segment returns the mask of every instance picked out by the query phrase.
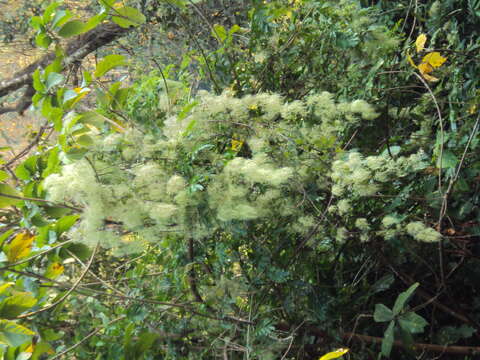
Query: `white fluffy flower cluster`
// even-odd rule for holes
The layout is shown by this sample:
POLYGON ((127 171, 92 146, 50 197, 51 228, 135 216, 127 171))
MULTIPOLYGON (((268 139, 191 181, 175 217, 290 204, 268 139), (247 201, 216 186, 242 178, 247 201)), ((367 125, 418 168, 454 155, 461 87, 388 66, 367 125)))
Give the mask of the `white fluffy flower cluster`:
POLYGON ((421 151, 406 157, 402 156, 396 159, 389 158, 389 155, 369 156, 365 158, 358 152, 353 151, 349 153, 342 159, 333 162, 332 167, 331 179, 333 180, 332 190, 332 194, 339 197, 346 194, 361 197, 365 197, 372 196, 380 190, 383 183, 387 183, 421 170, 427 167, 424 153, 421 151))
MULTIPOLYGON (((130 251, 139 243, 157 241, 175 232, 201 238, 210 235, 226 222, 239 221, 289 221, 288 233, 305 235, 315 224, 315 218, 312 214, 311 199, 307 202, 302 182, 309 183, 315 193, 326 189, 328 165, 318 160, 322 149, 330 152, 347 127, 371 120, 377 116, 372 106, 360 100, 349 103, 337 103, 331 94, 325 92, 286 104, 280 95, 264 93, 237 98, 226 92, 218 96, 202 93, 187 115, 175 116, 172 110, 159 129, 153 131, 137 128, 96 138, 86 160, 81 160, 63 167, 61 173, 49 176, 43 184, 51 200, 76 204, 84 209, 81 220, 72 231, 72 237, 85 243, 130 251), (234 140, 241 145, 234 150, 231 144, 234 140)), ((357 193, 370 194, 378 189, 371 181, 371 171, 359 154, 351 153, 347 164, 336 163, 337 173, 353 178, 352 182, 335 181, 334 189, 339 195, 354 188, 357 193)), ((336 205, 339 213, 348 214, 352 209, 348 200, 342 200, 336 205)), ((360 221, 358 226, 365 230, 369 225, 360 221)))

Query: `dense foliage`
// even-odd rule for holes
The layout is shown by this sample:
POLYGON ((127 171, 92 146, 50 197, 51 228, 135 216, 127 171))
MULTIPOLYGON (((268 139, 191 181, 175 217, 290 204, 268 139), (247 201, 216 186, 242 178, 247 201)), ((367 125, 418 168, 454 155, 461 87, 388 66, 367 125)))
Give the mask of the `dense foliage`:
POLYGON ((55 53, 49 65, 33 73, 33 109, 48 122, 35 139, 36 147, 3 164, 0 173, 1 268, 0 301, 0 353, 3 359, 315 359, 338 348, 351 348, 345 356, 354 359, 390 358, 394 359, 475 358, 479 352, 480 302, 478 291, 479 189, 479 61, 480 2, 475 0, 401 1, 314 0, 218 3, 213 1, 123 2, 100 0, 91 18, 76 17, 56 2, 31 19, 37 45, 55 53), (82 35, 109 20, 123 29, 140 28, 122 39, 115 53, 100 53, 98 62, 72 68, 63 41, 82 35), (128 66, 128 76, 116 70, 128 66), (141 41, 132 40, 141 32, 141 41))

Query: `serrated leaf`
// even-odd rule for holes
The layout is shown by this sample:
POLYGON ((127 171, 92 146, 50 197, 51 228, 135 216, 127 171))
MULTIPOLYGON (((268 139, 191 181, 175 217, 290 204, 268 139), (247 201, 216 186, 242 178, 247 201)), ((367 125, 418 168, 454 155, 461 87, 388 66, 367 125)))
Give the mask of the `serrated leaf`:
POLYGON ((5 246, 5 253, 9 262, 15 262, 20 259, 25 258, 30 253, 35 236, 26 231, 21 233, 17 234, 11 242, 11 243, 5 246))
POLYGON ((409 312, 398 318, 398 319, 400 326, 406 331, 408 331, 413 334, 417 333, 421 333, 424 331, 424 327, 428 325, 428 323, 424 318, 413 312, 409 312))
POLYGON ((18 292, 13 295, 5 299, 0 305, 0 318, 9 319, 13 319, 20 314, 34 306, 37 302, 37 300, 31 293, 25 292, 18 292))
POLYGON ((319 358, 319 360, 330 360, 335 359, 341 357, 349 351, 349 349, 347 348, 341 348, 331 352, 330 352, 326 354, 319 358))
POLYGON ((132 7, 126 6, 114 10, 116 15, 112 16, 112 21, 118 25, 123 28, 128 28, 132 26, 138 26, 145 23, 146 19, 144 15, 138 10, 132 7))
POLYGON ((85 32, 85 24, 81 21, 77 20, 73 20, 68 22, 64 25, 62 27, 58 32, 58 35, 62 37, 67 38, 75 36, 81 34, 85 32))
POLYGON ((395 322, 391 321, 384 334, 384 336, 381 347, 381 354, 388 358, 390 355, 394 340, 394 330, 395 322))
POLYGON ((420 34, 417 38, 415 42, 416 48, 417 53, 422 51, 424 48, 425 44, 427 40, 427 36, 424 34, 420 34))
POLYGON ((377 322, 385 322, 390 321, 394 318, 394 314, 393 313, 389 308, 382 304, 376 304, 375 306, 374 317, 374 321, 377 322))
POLYGON ((8 346, 17 347, 31 340, 32 336, 36 334, 29 329, 10 320, 0 319, 0 343, 8 346))
POLYGON ((107 72, 115 67, 126 65, 125 57, 121 55, 116 54, 112 54, 105 57, 97 64, 96 69, 94 73, 94 76, 98 78, 102 76, 107 72))
POLYGON ((404 308, 407 303, 410 299, 416 289, 419 285, 419 283, 414 283, 413 285, 408 288, 405 292, 400 293, 396 300, 396 301, 393 308, 393 312, 394 316, 397 316, 404 308))

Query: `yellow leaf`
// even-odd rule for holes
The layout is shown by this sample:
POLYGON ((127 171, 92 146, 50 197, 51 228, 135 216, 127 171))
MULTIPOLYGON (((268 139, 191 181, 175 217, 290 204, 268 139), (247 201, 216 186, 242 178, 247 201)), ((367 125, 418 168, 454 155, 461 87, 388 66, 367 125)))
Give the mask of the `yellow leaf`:
POLYGON ((24 352, 29 353, 33 353, 34 350, 34 346, 32 342, 24 351, 24 352))
POLYGON ((64 269, 64 267, 61 263, 57 262, 52 262, 47 268, 45 273, 45 277, 52 279, 54 279, 56 278, 63 273, 64 269))
POLYGON ((243 144, 243 141, 239 140, 232 139, 231 144, 231 149, 234 151, 240 151, 241 148, 243 144))
POLYGON ((421 63, 418 67, 419 70, 422 75, 428 74, 432 72, 433 71, 433 67, 430 64, 426 63, 421 63))
POLYGON ((410 63, 412 67, 417 68, 417 66, 414 62, 409 54, 407 54, 407 59, 409 63, 410 63))
POLYGON ((350 350, 347 348, 341 348, 331 352, 330 352, 322 356, 319 360, 329 360, 338 358, 342 356, 348 352, 350 350))
POLYGON ((415 42, 416 48, 417 53, 422 51, 424 48, 427 38, 428 37, 424 34, 420 34, 417 38, 415 42))
POLYGON ((424 78, 428 81, 433 82, 439 81, 439 79, 433 76, 426 74, 422 74, 424 78))
POLYGON ((433 52, 428 54, 423 57, 422 62, 430 64, 433 68, 437 68, 441 66, 447 59, 441 56, 439 52, 433 52))
POLYGON ((0 294, 3 294, 7 289, 13 285, 14 285, 14 282, 9 282, 5 283, 2 283, 4 284, 0 285, 0 294))
POLYGON ((14 262, 25 257, 30 253, 35 236, 28 232, 18 233, 5 250, 7 257, 9 262, 14 262))

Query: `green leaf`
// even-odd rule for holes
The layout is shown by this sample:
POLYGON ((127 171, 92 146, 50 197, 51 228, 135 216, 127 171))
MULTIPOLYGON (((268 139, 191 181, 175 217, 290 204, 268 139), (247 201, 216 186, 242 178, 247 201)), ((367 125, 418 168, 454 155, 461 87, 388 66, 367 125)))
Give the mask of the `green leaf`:
POLYGON ((68 90, 65 91, 63 95, 63 102, 64 104, 71 100, 76 99, 79 94, 73 90, 68 89, 68 90))
POLYGON ((0 170, 0 181, 3 181, 9 178, 9 174, 6 172, 2 170, 0 170))
POLYGON ((32 336, 36 334, 29 329, 12 321, 8 320, 0 319, 0 343, 8 346, 17 347, 31 340, 32 336))
POLYGON ((41 341, 37 343, 36 343, 34 347, 34 350, 31 356, 31 360, 38 360, 42 354, 46 354, 45 353, 54 355, 55 352, 51 345, 47 342, 45 341, 41 341))
POLYGON ((81 21, 77 20, 73 20, 73 21, 68 22, 58 31, 58 35, 62 37, 67 38, 81 34, 85 32, 85 24, 81 21))
POLYGON ((54 86, 58 85, 64 81, 64 79, 63 75, 60 74, 55 72, 52 72, 48 74, 48 76, 46 82, 47 91, 54 87, 54 86))
POLYGON ((437 168, 448 169, 455 169, 459 161, 457 157, 451 151, 445 150, 444 150, 442 154, 442 160, 440 163, 440 156, 437 160, 436 166, 437 168))
POLYGON ((107 10, 111 9, 116 0, 99 0, 100 4, 102 4, 107 10))
POLYGON ((393 308, 393 314, 396 316, 403 310, 406 304, 410 299, 416 289, 419 285, 419 283, 414 283, 413 285, 409 287, 406 291, 401 293, 397 298, 393 308))
POLYGON ((102 76, 107 72, 115 67, 126 65, 125 57, 121 55, 113 54, 105 57, 98 63, 96 69, 94 73, 94 76, 98 78, 102 76))
POLYGON ((390 288, 394 281, 394 276, 391 274, 387 274, 378 280, 372 287, 373 294, 374 293, 376 293, 384 291, 390 288))
POLYGON ((25 292, 17 292, 17 293, 5 299, 0 305, 0 317, 6 319, 12 319, 34 306, 37 302, 37 300, 31 293, 25 292))
POLYGON ((72 14, 67 10, 60 10, 55 12, 55 15, 52 21, 52 27, 57 28, 59 28, 63 26, 72 16, 72 14))
POLYGON ((93 139, 90 136, 83 134, 76 139, 76 142, 80 145, 87 148, 93 145, 94 143, 93 139))
POLYGON ((24 180, 26 181, 31 179, 32 175, 28 169, 26 168, 24 163, 23 163, 19 165, 18 165, 15 170, 14 172, 17 177, 22 180, 24 180))
POLYGON ((90 31, 91 30, 95 28, 99 24, 107 17, 107 13, 105 11, 104 13, 98 14, 90 18, 84 26, 84 32, 90 31))
POLYGON ((221 42, 225 41, 225 40, 227 37, 227 32, 225 28, 221 25, 215 24, 214 26, 213 24, 213 29, 212 33, 215 38, 221 42))
POLYGON ((139 335, 139 341, 135 344, 135 348, 136 352, 138 358, 151 348, 154 343, 156 339, 158 339, 159 335, 149 332, 145 331, 139 335))
POLYGON ((33 74, 32 76, 33 82, 33 86, 36 91, 41 93, 45 92, 45 86, 41 80, 40 70, 38 67, 33 74))
POLYGON ((92 79, 92 75, 91 73, 87 71, 83 71, 83 77, 81 87, 85 87, 89 85, 91 83, 92 79))
POLYGON ((413 334, 418 333, 422 333, 424 330, 425 326, 427 326, 428 322, 422 317, 413 312, 406 312, 408 313, 404 314, 398 318, 398 321, 400 325, 404 330, 409 332, 413 334))
POLYGON ((394 314, 393 313, 389 308, 382 304, 376 304, 375 306, 374 317, 374 321, 377 322, 385 322, 390 321, 394 318, 394 314))
POLYGON ((6 231, 0 235, 0 246, 3 246, 4 241, 8 239, 11 234, 15 231, 15 229, 11 229, 6 231))
POLYGON ((132 26, 138 26, 145 23, 146 19, 144 15, 138 10, 132 7, 126 6, 115 10, 115 14, 119 16, 112 16, 112 21, 118 25, 123 28, 128 28, 132 26))
POLYGON ((60 235, 69 230, 75 223, 78 219, 80 215, 68 215, 70 216, 65 216, 58 220, 55 226, 55 230, 59 236, 60 235))
POLYGON ((411 333, 407 331, 400 326, 398 329, 399 329, 400 337, 403 344, 405 348, 410 354, 413 358, 415 356, 414 349, 414 340, 411 333))
POLYGON ((33 16, 30 20, 30 25, 36 30, 41 30, 44 26, 43 19, 39 16, 33 16))
POLYGON ((60 6, 60 2, 54 2, 49 5, 48 5, 44 11, 42 19, 44 24, 48 24, 51 21, 55 14, 55 10, 60 6))
MULTIPOLYGON (((22 200, 7 197, 3 196, 0 195, 0 209, 9 206, 14 206, 19 204, 22 200)), ((20 196, 21 194, 15 190, 15 189, 10 186, 6 184, 0 184, 0 193, 3 194, 16 196, 20 196)))
POLYGON ((394 340, 394 330, 395 322, 391 321, 387 329, 384 334, 384 336, 381 347, 381 354, 388 358, 390 355, 394 340))
POLYGON ((47 49, 52 42, 53 41, 52 38, 45 33, 43 32, 42 32, 35 36, 35 42, 37 46, 42 48, 47 49))

